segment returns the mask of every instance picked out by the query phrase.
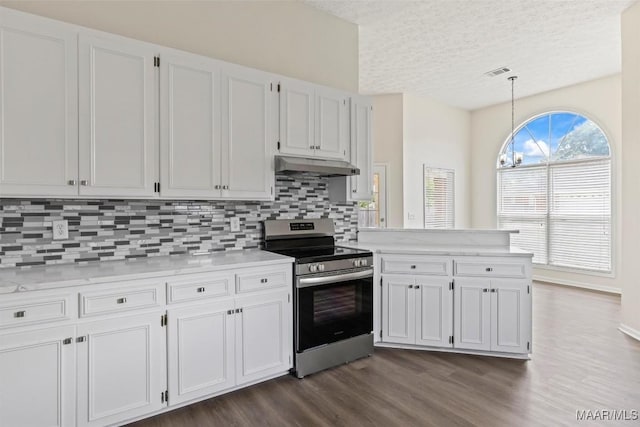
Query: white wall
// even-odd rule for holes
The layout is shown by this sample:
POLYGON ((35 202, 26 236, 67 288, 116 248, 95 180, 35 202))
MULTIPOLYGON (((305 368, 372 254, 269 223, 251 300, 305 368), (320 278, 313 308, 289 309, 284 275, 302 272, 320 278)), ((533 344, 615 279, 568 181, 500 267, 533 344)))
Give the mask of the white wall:
MULTIPOLYGON (((516 126, 521 123, 538 114, 554 110, 568 110, 583 114, 596 122, 607 135, 612 146, 613 163, 614 219, 614 269, 617 277, 613 278, 562 272, 552 270, 534 269, 534 275, 541 279, 545 278, 559 283, 585 285, 607 289, 620 290, 621 244, 622 229, 620 219, 622 190, 620 186, 622 153, 621 116, 621 81, 620 74, 516 100, 516 126)), ((493 228, 497 227, 496 212, 496 162, 499 151, 511 132, 511 107, 509 102, 481 109, 471 112, 471 195, 471 223, 474 228, 493 228)), ((519 80, 516 83, 516 95, 518 86, 527 83, 519 80)), ((505 79, 505 90, 510 90, 509 82, 505 79)))
POLYGON ((404 135, 403 152, 404 228, 424 228, 423 166, 455 170, 455 228, 470 228, 470 187, 469 183, 471 115, 468 111, 446 105, 430 99, 404 93, 403 102, 403 123, 404 135))
POLYGON ((402 228, 403 222, 403 94, 393 94, 390 95, 373 96, 373 121, 372 126, 374 163, 382 163, 387 165, 386 175, 387 195, 387 228, 402 228))
POLYGON ((59 0, 53 1, 12 1, 0 0, 0 5, 104 31, 179 49, 354 92, 358 92, 358 30, 357 26, 298 1, 120 1, 116 0, 78 1, 59 0))
POLYGON ((622 305, 622 322, 623 328, 632 329, 635 333, 636 338, 640 339, 640 167, 637 162, 640 157, 640 2, 626 10, 622 16, 622 134, 624 139, 623 154, 621 161, 623 170, 622 183, 623 198, 622 203, 622 267, 620 278, 623 284, 622 305))

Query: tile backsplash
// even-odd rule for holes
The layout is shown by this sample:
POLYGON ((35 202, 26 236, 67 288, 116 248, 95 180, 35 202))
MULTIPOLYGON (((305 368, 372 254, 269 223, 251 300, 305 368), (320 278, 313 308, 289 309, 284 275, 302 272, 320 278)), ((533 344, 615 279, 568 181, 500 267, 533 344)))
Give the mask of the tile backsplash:
POLYGON ((0 268, 147 257, 199 251, 219 251, 259 247, 262 236, 262 221, 266 219, 333 217, 336 227, 336 241, 356 241, 358 210, 356 203, 330 204, 328 194, 328 179, 313 176, 295 177, 277 176, 275 189, 276 193, 274 202, 216 201, 116 200, 0 199, 0 268), (52 240, 52 220, 68 220, 69 236, 67 240, 52 240), (240 232, 230 232, 229 217, 240 217, 240 232))

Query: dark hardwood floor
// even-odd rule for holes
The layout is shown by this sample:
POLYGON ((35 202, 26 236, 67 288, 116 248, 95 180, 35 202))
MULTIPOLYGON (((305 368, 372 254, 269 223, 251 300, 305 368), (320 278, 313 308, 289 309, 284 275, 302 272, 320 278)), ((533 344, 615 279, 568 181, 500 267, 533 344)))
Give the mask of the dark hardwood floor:
POLYGON ((596 292, 536 283, 534 287, 534 321, 533 358, 529 361, 409 350, 377 349, 372 357, 313 375, 301 380, 286 376, 135 423, 135 427, 204 426, 344 426, 372 425, 385 426, 483 426, 640 425, 640 421, 576 421, 576 410, 640 410, 640 343, 618 331, 620 306, 620 297, 596 292))

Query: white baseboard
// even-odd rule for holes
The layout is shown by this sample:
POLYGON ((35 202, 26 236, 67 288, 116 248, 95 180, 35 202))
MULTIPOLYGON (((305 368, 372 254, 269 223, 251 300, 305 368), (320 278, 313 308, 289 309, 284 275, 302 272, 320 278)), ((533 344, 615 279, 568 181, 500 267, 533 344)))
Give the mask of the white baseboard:
POLYGON ((610 293, 619 295, 623 294, 620 288, 611 287, 591 284, 582 282, 559 279, 545 276, 537 275, 533 275, 533 280, 543 282, 560 285, 580 288, 610 293))
POLYGON ((618 329, 625 334, 639 341, 640 341, 640 331, 634 329, 626 325, 622 324, 621 323, 618 329))

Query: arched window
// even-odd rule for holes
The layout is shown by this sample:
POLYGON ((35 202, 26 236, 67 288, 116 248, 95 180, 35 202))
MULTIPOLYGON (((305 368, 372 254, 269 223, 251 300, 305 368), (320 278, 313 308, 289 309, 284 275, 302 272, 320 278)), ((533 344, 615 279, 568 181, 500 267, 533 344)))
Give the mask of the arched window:
POLYGON ((611 272, 611 157, 610 146, 606 136, 597 124, 582 115, 571 112, 550 112, 533 118, 515 130, 513 141, 509 137, 498 156, 497 165, 498 196, 497 201, 498 227, 502 229, 518 229, 520 233, 512 236, 512 244, 534 253, 533 263, 603 272, 611 272))

